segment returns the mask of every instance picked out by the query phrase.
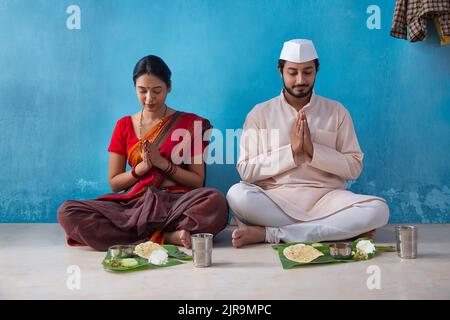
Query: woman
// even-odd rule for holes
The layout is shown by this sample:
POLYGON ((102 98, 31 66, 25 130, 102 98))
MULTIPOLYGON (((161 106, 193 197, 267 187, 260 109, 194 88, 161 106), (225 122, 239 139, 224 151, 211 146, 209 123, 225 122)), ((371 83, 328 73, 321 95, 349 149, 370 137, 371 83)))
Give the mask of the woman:
POLYGON ((170 70, 161 58, 151 55, 141 59, 134 68, 133 77, 138 99, 142 107, 141 111, 131 116, 124 117, 118 121, 114 130, 109 148, 109 183, 113 193, 102 196, 95 200, 67 200, 58 209, 58 220, 66 232, 69 245, 87 245, 97 250, 104 251, 111 245, 137 243, 149 240, 161 243, 165 242, 190 248, 190 233, 207 232, 216 234, 226 227, 228 209, 225 197, 217 190, 203 187, 205 178, 205 167, 202 154, 208 142, 203 141, 203 133, 211 127, 209 121, 194 114, 181 112, 168 107, 165 102, 166 98, 172 87, 170 70), (181 156, 185 160, 180 164, 173 160, 173 154, 181 156), (126 171, 126 161, 132 169, 126 171), (184 133, 180 143, 180 132, 184 133), (180 145, 185 148, 179 152, 180 145))

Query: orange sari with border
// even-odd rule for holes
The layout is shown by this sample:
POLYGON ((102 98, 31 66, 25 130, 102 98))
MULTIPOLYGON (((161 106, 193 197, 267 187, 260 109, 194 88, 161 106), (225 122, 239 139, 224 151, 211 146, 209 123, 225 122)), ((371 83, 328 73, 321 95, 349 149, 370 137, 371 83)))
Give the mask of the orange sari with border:
MULTIPOLYGON (((143 142, 148 141, 157 146, 162 156, 170 160, 173 149, 176 147, 181 149, 189 143, 192 156, 194 157, 202 154, 209 141, 203 141, 203 133, 212 127, 208 120, 191 113, 187 113, 176 111, 175 113, 162 119, 160 125, 154 127, 147 133, 143 136, 143 142), (173 132, 178 129, 185 129, 190 134, 182 137, 181 141, 171 139, 173 132), (201 142, 201 148, 194 145, 201 142)), ((95 200, 123 201, 138 197, 144 194, 147 189, 151 187, 158 188, 164 180, 164 174, 160 169, 153 167, 138 181, 125 192, 117 193, 110 193, 99 197, 95 200)), ((139 145, 139 141, 127 151, 127 158, 130 166, 135 166, 143 160, 139 145)), ((180 185, 165 187, 164 189, 172 193, 184 193, 193 189, 180 185)), ((162 230, 156 230, 149 239, 149 241, 164 244, 164 238, 162 230)), ((72 246, 81 245, 69 237, 67 237, 67 243, 72 246)), ((183 155, 181 150, 180 156, 183 155)))
MULTIPOLYGON (((209 121, 194 114, 177 111, 175 113, 163 119, 161 125, 156 126, 143 136, 143 140, 156 145, 164 158, 171 160, 172 151, 176 147, 181 149, 189 143, 192 157, 198 156, 200 151, 203 155, 204 148, 208 145, 208 141, 203 141, 203 133, 207 130, 211 128, 209 121), (181 141, 177 140, 175 141, 171 139, 173 132, 178 129, 185 129, 189 133, 188 137, 183 136, 181 141), (193 144, 202 143, 201 148, 193 144)), ((165 177, 163 172, 154 166, 135 184, 126 191, 121 193, 110 193, 99 197, 95 200, 128 200, 140 196, 150 187, 159 188, 165 177)), ((129 164, 134 167, 142 161, 142 155, 139 146, 139 141, 127 151, 127 156, 129 164)), ((193 189, 181 185, 177 185, 164 188, 171 192, 187 192, 193 189)), ((181 151, 180 156, 183 156, 181 151)))

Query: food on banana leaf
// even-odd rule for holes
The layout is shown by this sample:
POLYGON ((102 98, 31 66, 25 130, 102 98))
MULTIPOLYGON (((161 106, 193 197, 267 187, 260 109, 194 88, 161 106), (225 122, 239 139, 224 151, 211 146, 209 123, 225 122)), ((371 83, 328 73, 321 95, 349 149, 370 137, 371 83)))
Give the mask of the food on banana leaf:
POLYGON ((168 261, 168 254, 166 250, 162 250, 158 249, 159 250, 154 250, 151 254, 148 259, 148 262, 155 265, 163 265, 167 263, 168 261))
POLYGON ((148 259, 152 253, 153 251, 160 250, 167 251, 165 248, 158 244, 150 241, 139 244, 135 248, 134 253, 143 258, 148 259))
POLYGON ((297 245, 292 245, 285 248, 283 251, 284 256, 289 260, 301 263, 308 263, 318 258, 319 257, 324 255, 322 252, 309 245, 301 244, 295 244, 297 245))
POLYGON ((127 258, 120 260, 120 262, 121 266, 126 267, 132 267, 137 265, 138 263, 138 261, 136 259, 132 258, 127 258))
POLYGON ((114 259, 108 260, 110 259, 105 260, 104 263, 112 267, 132 267, 138 265, 138 261, 136 259, 132 258, 128 258, 124 259, 114 259))

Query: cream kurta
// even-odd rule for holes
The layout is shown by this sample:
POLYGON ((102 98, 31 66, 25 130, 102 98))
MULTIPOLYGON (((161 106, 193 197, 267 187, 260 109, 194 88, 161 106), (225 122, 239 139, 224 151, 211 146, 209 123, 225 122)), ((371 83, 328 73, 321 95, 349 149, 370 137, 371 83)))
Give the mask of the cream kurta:
POLYGON ((309 103, 303 107, 308 123, 314 148, 314 153, 312 159, 307 154, 302 154, 294 159, 291 148, 290 140, 292 127, 298 113, 286 100, 282 92, 279 96, 260 104, 256 105, 248 115, 243 128, 244 132, 241 138, 239 159, 237 165, 237 169, 244 182, 256 185, 286 213, 293 218, 302 221, 309 221, 328 216, 356 203, 374 199, 385 200, 374 196, 356 194, 347 190, 345 180, 356 180, 361 173, 363 156, 354 129, 353 123, 349 112, 338 102, 313 94, 309 103), (268 140, 265 131, 279 128, 278 139, 268 140))

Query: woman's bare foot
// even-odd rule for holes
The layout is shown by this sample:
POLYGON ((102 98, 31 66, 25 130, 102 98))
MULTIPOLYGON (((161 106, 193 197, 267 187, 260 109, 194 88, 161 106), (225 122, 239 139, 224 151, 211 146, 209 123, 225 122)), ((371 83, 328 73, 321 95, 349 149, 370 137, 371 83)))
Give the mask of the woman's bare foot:
POLYGON ((191 247, 190 233, 188 231, 184 230, 179 230, 177 231, 164 233, 164 238, 166 243, 171 244, 173 244, 183 246, 188 249, 192 248, 191 247))
POLYGON ((238 228, 233 231, 232 236, 232 242, 233 246, 237 248, 241 247, 245 245, 263 242, 265 242, 266 232, 264 227, 250 226, 245 226, 247 227, 238 228))
POLYGON ((355 238, 360 238, 364 237, 372 239, 374 239, 376 234, 376 229, 372 229, 374 230, 371 230, 365 233, 359 235, 355 238))

